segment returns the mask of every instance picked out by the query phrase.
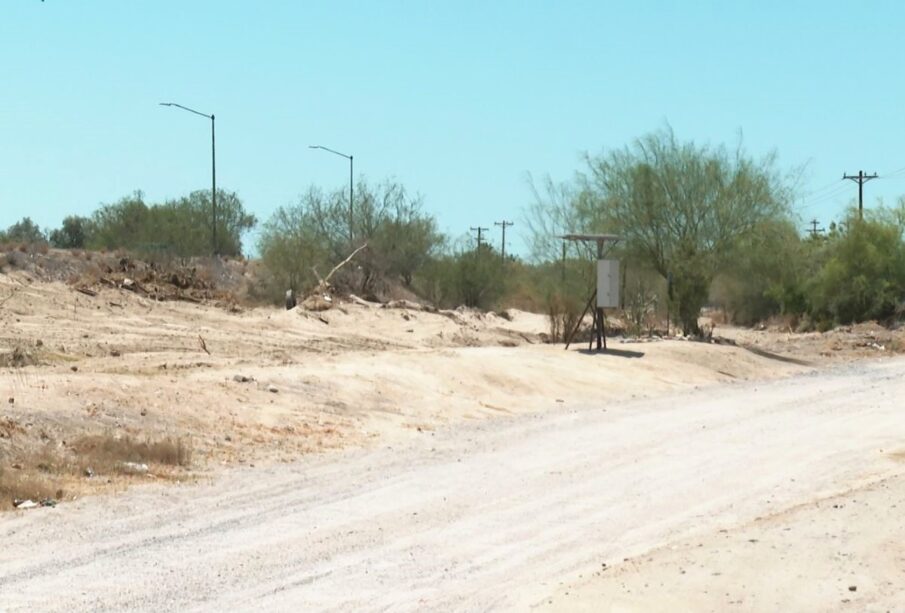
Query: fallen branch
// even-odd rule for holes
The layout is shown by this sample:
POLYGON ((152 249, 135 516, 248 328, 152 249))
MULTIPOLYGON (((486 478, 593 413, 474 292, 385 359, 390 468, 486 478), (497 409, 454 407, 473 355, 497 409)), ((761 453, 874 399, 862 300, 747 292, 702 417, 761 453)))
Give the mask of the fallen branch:
POLYGON ((201 335, 198 335, 198 338, 200 346, 203 351, 209 355, 211 355, 211 353, 208 349, 205 341, 201 335))
POLYGON ((95 297, 97 296, 97 292, 88 288, 78 287, 80 288, 76 288, 76 291, 83 294, 91 297, 95 297))
POLYGON ((329 309, 333 306, 333 302, 330 296, 330 285, 329 281, 332 276, 345 265, 348 263, 361 251, 368 246, 366 242, 356 249, 346 258, 334 267, 326 277, 322 278, 314 266, 311 268, 318 280, 318 285, 301 304, 303 308, 309 310, 320 311, 329 309))
POLYGON ((329 281, 332 276, 341 268, 348 263, 361 251, 367 247, 368 243, 366 242, 356 249, 344 260, 335 266, 321 283, 326 285, 329 281))

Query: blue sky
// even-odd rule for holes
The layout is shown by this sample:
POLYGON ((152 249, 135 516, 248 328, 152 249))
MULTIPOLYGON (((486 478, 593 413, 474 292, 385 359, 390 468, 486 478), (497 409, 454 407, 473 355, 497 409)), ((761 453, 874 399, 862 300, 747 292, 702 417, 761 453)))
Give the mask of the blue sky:
POLYGON ((376 182, 390 176, 424 195, 427 209, 437 215, 442 229, 455 236, 505 218, 518 222, 510 232, 521 251, 524 209, 531 199, 526 174, 567 179, 581 166, 581 153, 619 146, 668 122, 681 139, 713 144, 734 142, 741 130, 747 149, 756 156, 777 149, 782 167, 807 166, 798 209, 804 221, 816 216, 825 225, 857 196, 856 184, 839 181, 843 172, 874 171, 890 177, 866 184, 866 202, 894 202, 905 190, 905 166, 901 26, 905 21, 905 4, 893 2, 392 2, 334 2, 195 0, 4 0, 0 6, 0 228, 28 215, 44 226, 56 227, 66 214, 86 214, 139 188, 154 202, 210 187, 209 124, 202 118, 156 104, 170 100, 217 115, 218 186, 236 191, 261 220, 279 206, 293 203, 310 183, 339 188, 349 180, 346 160, 306 148, 315 142, 355 155, 356 173, 376 182))

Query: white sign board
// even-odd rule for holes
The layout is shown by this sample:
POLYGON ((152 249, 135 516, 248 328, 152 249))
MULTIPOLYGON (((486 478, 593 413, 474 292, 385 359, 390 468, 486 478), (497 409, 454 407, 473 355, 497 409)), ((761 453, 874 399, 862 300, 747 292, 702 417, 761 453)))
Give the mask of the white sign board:
POLYGON ((620 285, 619 281, 620 273, 620 266, 618 260, 597 260, 597 304, 598 308, 619 308, 619 295, 620 285))

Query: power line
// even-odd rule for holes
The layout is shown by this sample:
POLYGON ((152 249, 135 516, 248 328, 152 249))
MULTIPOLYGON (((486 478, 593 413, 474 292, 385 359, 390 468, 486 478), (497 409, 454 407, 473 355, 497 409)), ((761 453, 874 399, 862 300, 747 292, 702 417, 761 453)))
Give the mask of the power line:
POLYGON ((883 179, 892 177, 901 173, 905 172, 905 167, 903 167, 899 169, 891 172, 882 174, 879 178, 883 179))
POLYGON ((515 223, 504 220, 500 222, 494 222, 494 226, 500 226, 502 229, 502 239, 501 256, 501 260, 505 263, 506 234, 506 226, 513 226, 515 223))
POLYGON ((840 181, 840 183, 836 189, 809 200, 802 202, 802 208, 806 209, 814 206, 834 199, 848 191, 847 186, 840 181))
POLYGON ((859 219, 863 219, 863 185, 870 180, 878 178, 877 172, 872 175, 865 175, 864 171, 859 171, 858 175, 850 175, 844 174, 842 179, 848 179, 858 183, 859 189, 859 219))
POLYGON ((834 181, 823 186, 810 191, 803 197, 808 198, 814 197, 818 194, 831 188, 838 188, 841 183, 842 183, 843 179, 838 179, 834 181))

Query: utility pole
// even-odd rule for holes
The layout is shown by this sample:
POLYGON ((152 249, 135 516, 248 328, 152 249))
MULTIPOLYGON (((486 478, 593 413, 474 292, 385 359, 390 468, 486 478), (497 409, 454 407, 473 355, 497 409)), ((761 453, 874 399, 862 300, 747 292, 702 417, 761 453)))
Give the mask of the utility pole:
POLYGON ((477 232, 477 249, 480 250, 482 243, 483 233, 489 231, 489 228, 483 228, 485 227, 471 227, 470 230, 476 232, 477 232))
POLYGON ((816 218, 810 221, 811 229, 809 230, 811 234, 812 238, 818 238, 819 234, 825 231, 823 228, 818 228, 819 223, 816 218))
POLYGON ((877 172, 872 175, 866 175, 863 171, 859 171, 858 175, 850 175, 844 174, 842 179, 848 179, 858 183, 859 189, 859 219, 863 219, 863 184, 870 180, 878 178, 877 172))
POLYGON ((566 242, 564 238, 562 241, 562 248, 561 271, 561 281, 565 282, 566 272, 566 242))
POLYGON ((502 236, 501 259, 505 265, 506 231, 507 226, 513 226, 515 223, 504 220, 500 222, 494 222, 494 226, 500 226, 502 229, 502 236))

